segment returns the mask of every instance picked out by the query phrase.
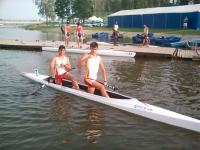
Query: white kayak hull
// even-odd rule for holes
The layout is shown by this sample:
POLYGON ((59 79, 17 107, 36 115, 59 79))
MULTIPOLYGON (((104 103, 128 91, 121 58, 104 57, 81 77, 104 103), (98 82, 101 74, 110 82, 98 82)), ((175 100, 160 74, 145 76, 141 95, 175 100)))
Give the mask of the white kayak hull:
POLYGON ((114 93, 115 94, 115 98, 110 98, 104 97, 97 95, 91 94, 83 91, 79 91, 71 88, 59 85, 57 85, 53 83, 49 83, 45 80, 49 77, 48 76, 42 75, 35 75, 37 74, 23 72, 22 75, 30 79, 55 89, 61 91, 85 98, 89 100, 97 102, 103 104, 129 112, 147 118, 164 123, 175 126, 187 129, 198 132, 200 132, 200 120, 187 116, 174 112, 158 107, 142 102, 134 98, 133 98, 113 92, 109 92, 110 94, 114 93), (117 98, 117 94, 120 97, 125 97, 123 98, 117 98))
MULTIPOLYGON (((99 50, 98 49, 97 54, 106 56, 121 57, 135 57, 136 53, 132 51, 127 51, 111 50, 99 50)), ((69 53, 74 53, 79 54, 88 53, 91 51, 88 49, 80 49, 72 48, 68 48, 65 50, 69 53)), ((44 51, 57 52, 58 50, 58 48, 56 47, 42 47, 43 52, 44 51)))

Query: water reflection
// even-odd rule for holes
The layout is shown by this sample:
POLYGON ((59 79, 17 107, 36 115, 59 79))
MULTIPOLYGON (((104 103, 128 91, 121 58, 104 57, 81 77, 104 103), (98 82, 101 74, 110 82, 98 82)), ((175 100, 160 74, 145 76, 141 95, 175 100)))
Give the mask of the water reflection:
POLYGON ((155 105, 178 112, 183 113, 187 112, 187 115, 195 116, 193 115, 197 113, 198 108, 200 105, 199 101, 200 91, 200 79, 199 81, 200 74, 199 70, 200 66, 198 63, 192 62, 187 62, 166 60, 164 61, 160 59, 146 59, 145 61, 142 59, 136 59, 135 63, 133 64, 121 61, 119 62, 112 63, 113 67, 112 68, 111 76, 118 78, 118 82, 114 82, 119 88, 121 93, 123 93, 155 105))
POLYGON ((70 102, 70 98, 64 94, 60 92, 56 91, 52 93, 54 95, 52 100, 51 103, 51 109, 50 116, 51 120, 55 121, 55 122, 58 126, 57 132, 62 135, 60 139, 59 143, 63 144, 67 144, 72 143, 71 139, 71 135, 70 134, 72 131, 72 127, 71 122, 70 120, 72 116, 71 112, 72 108, 70 102))
POLYGON ((70 115, 70 105, 68 99, 69 101, 69 98, 65 96, 60 97, 62 96, 60 95, 61 93, 56 91, 55 93, 55 97, 53 98, 51 112, 52 119, 55 119, 59 121, 67 121, 70 115))
POLYGON ((61 140, 62 140, 61 143, 65 144, 70 143, 72 142, 70 138, 71 138, 71 133, 80 132, 80 130, 83 130, 83 135, 88 142, 91 143, 96 143, 96 142, 103 134, 103 126, 104 118, 102 115, 101 111, 97 108, 99 106, 92 106, 86 103, 84 106, 80 100, 76 101, 71 101, 71 97, 61 93, 62 92, 55 91, 55 95, 52 100, 52 104, 51 111, 50 116, 51 114, 51 119, 58 123, 59 121, 61 126, 60 125, 59 132, 65 135, 64 136, 61 140), (74 107, 75 106, 79 106, 79 108, 75 108, 73 111, 74 107))
POLYGON ((101 137, 102 135, 103 137, 103 128, 104 116, 103 118, 102 114, 99 109, 95 108, 97 107, 88 106, 87 110, 86 111, 87 115, 87 119, 88 123, 87 124, 87 128, 85 132, 85 136, 88 142, 92 143, 96 143, 97 139, 101 137))

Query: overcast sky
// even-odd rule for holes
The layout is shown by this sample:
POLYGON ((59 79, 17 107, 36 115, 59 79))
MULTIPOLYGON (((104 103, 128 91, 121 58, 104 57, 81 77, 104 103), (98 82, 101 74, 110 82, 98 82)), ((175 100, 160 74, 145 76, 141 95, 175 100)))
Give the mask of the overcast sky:
POLYGON ((37 20, 41 18, 38 14, 38 10, 33 1, 34 0, 0 0, 0 19, 6 19, 13 20, 11 19, 18 20, 37 20))

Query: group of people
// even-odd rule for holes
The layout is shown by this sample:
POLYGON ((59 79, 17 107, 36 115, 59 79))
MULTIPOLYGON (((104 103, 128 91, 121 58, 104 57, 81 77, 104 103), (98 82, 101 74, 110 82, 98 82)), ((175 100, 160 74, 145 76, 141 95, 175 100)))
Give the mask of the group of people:
MULTIPOLYGON (((95 89, 99 89, 101 93, 102 96, 109 97, 104 86, 107 85, 107 80, 106 73, 103 61, 101 57, 97 55, 98 45, 98 43, 94 42, 93 41, 90 45, 90 52, 85 54, 78 60, 78 64, 77 66, 80 70, 85 64, 86 72, 84 79, 85 84, 88 86, 88 92, 93 94, 95 90, 95 89), (104 82, 104 83, 99 82, 97 79, 97 73, 98 75, 99 68, 100 68, 104 82)), ((72 88, 79 90, 79 86, 74 76, 70 71, 72 67, 69 59, 65 54, 65 46, 61 45, 60 45, 58 49, 58 53, 52 59, 50 65, 49 73, 50 77, 49 78, 49 82, 53 82, 53 77, 51 76, 55 76, 55 83, 61 85, 62 85, 62 80, 64 79, 68 79, 72 81, 72 88)))
MULTIPOLYGON (((143 40, 142 38, 142 46, 147 45, 147 47, 150 43, 149 36, 148 38, 149 29, 147 25, 144 25, 144 30, 142 36, 143 40)), ((117 46, 117 44, 119 36, 119 26, 116 20, 113 27, 113 37, 114 45, 117 46)))
MULTIPOLYGON (((98 43, 94 42, 93 41, 90 45, 90 52, 85 54, 80 58, 78 62, 78 66, 76 66, 80 68, 85 65, 86 71, 85 77, 84 80, 85 83, 88 87, 88 92, 90 93, 94 93, 95 89, 99 89, 101 93, 102 96, 109 97, 104 86, 107 85, 107 80, 106 73, 103 61, 101 57, 97 55, 98 45, 98 43), (99 82, 97 79, 97 74, 100 67, 100 69, 102 74, 102 78, 104 79, 104 83, 99 82)), ((64 27, 65 46, 63 45, 59 46, 58 53, 57 55, 53 57, 50 64, 49 75, 50 75, 49 82, 53 82, 53 80, 52 76, 55 75, 55 83, 61 85, 62 83, 62 79, 68 79, 72 81, 73 88, 79 90, 79 86, 74 76, 69 71, 72 69, 71 64, 69 59, 65 54, 65 47, 69 47, 69 44, 71 32, 71 27, 69 22, 68 21, 64 27)), ((78 48, 82 48, 83 42, 83 28, 80 23, 79 21, 77 24, 76 32, 78 48)), ((150 43, 149 36, 148 38, 149 29, 147 25, 144 25, 144 31, 142 35, 143 39, 142 44, 143 47, 145 44, 149 45, 150 43)), ((119 34, 119 27, 117 21, 115 21, 115 23, 113 27, 113 31, 114 45, 117 45, 119 34)), ((187 24, 188 19, 186 18, 184 21, 184 27, 187 28, 186 22, 187 24)))
MULTIPOLYGON (((83 42, 84 33, 83 32, 83 28, 80 23, 79 21, 77 24, 76 33, 78 48, 82 48, 83 42)), ((70 22, 69 23, 68 21, 64 27, 64 32, 65 46, 67 47, 71 46, 69 44, 71 36, 71 29, 70 22)))
MULTIPOLYGON (((101 93, 102 96, 109 97, 104 86, 107 85, 107 80, 106 73, 103 61, 101 57, 97 55, 98 46, 98 42, 92 42, 90 45, 90 52, 85 54, 78 60, 78 64, 77 66, 80 70, 84 65, 86 70, 85 73, 84 81, 88 88, 88 92, 93 94, 95 90, 95 89, 99 89, 101 93), (99 69, 100 68, 104 82, 105 83, 102 83, 97 80, 97 76, 99 69)), ((52 58, 50 65, 49 73, 50 77, 49 78, 49 82, 53 82, 53 77, 51 76, 55 76, 55 83, 61 85, 62 85, 62 80, 64 79, 68 79, 72 81, 72 88, 79 90, 80 90, 79 85, 74 76, 70 71, 72 67, 69 59, 65 54, 66 49, 65 47, 69 47, 69 44, 71 32, 71 27, 69 22, 68 21, 64 27, 65 46, 64 45, 60 45, 58 49, 58 53, 52 58)), ((76 32, 78 48, 82 48, 83 40, 83 28, 79 22, 77 24, 76 32)), ((119 34, 119 27, 117 23, 118 22, 115 22, 113 30, 114 42, 114 44, 116 44, 119 34)), ((148 44, 148 34, 149 28, 145 25, 144 24, 143 45, 146 43, 148 44)))
MULTIPOLYGON (((82 48, 83 44, 84 33, 83 32, 83 26, 82 28, 80 21, 79 23, 78 21, 76 30, 75 33, 76 31, 77 42, 78 48, 82 48)), ((64 32, 65 46, 67 47, 71 46, 69 44, 71 36, 71 29, 70 22, 67 22, 65 26, 64 27, 64 32)), ((117 46, 119 35, 119 26, 116 20, 113 27, 113 37, 114 45, 117 46)), ((142 46, 146 45, 145 44, 149 45, 150 43, 149 36, 148 38, 149 29, 147 25, 144 25, 144 31, 142 35, 143 37, 142 46)))

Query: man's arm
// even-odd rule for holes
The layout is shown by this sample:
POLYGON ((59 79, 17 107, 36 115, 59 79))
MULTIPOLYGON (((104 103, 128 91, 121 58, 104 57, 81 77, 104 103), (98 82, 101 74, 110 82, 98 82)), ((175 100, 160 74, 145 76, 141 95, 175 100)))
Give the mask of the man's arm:
POLYGON ((90 55, 91 54, 85 54, 79 59, 78 64, 78 68, 81 68, 81 66, 85 65, 86 61, 89 59, 90 55))

